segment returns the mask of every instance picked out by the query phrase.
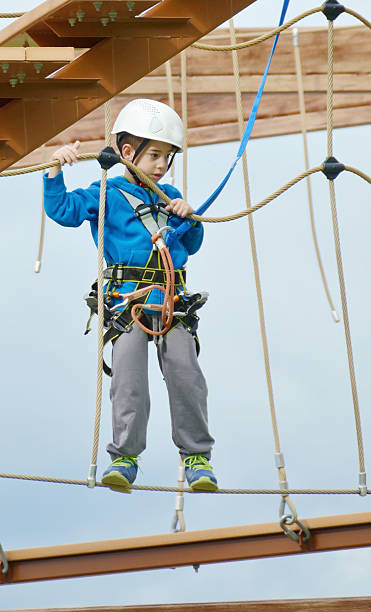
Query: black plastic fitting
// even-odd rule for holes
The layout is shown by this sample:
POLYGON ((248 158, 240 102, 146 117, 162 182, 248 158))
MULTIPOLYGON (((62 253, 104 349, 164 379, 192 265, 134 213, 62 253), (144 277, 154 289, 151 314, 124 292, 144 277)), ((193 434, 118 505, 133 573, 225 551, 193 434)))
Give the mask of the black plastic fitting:
POLYGON ((108 170, 109 169, 116 164, 120 162, 120 156, 116 153, 112 147, 105 147, 99 154, 97 159, 102 169, 108 170))
POLYGON ((345 11, 345 7, 342 5, 336 0, 326 0, 326 1, 322 6, 322 10, 325 15, 329 21, 334 21, 341 13, 345 11))
POLYGON ((336 179, 339 174, 345 169, 345 166, 341 163, 334 157, 328 157, 324 162, 322 172, 324 173, 328 180, 332 180, 336 179))

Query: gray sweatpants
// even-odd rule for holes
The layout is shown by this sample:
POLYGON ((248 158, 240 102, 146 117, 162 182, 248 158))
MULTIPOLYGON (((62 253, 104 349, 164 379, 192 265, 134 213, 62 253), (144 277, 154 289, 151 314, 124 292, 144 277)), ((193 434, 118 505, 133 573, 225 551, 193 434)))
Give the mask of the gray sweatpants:
MULTIPOLYGON (((183 326, 179 325, 162 338, 156 347, 159 364, 167 387, 171 414, 172 438, 182 457, 195 454, 202 455, 209 459, 214 440, 208 432, 207 403, 207 386, 197 359, 195 342, 192 336, 183 326)), ((135 323, 130 333, 122 333, 113 346, 112 359, 112 380, 110 393, 112 404, 113 442, 107 445, 107 450, 113 460, 119 456, 131 456, 140 454, 146 447, 146 436, 150 407, 148 376, 148 337, 135 323)))

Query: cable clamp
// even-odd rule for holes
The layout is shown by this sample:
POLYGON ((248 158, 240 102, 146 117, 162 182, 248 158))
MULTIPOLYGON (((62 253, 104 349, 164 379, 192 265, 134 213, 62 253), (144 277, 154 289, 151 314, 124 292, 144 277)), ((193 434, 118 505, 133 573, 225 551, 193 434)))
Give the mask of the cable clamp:
POLYGON ((91 464, 90 466, 88 478, 87 483, 88 488, 94 488, 96 484, 96 479, 97 465, 95 464, 91 464))
POLYGON ((275 456, 275 463, 277 468, 283 468, 285 467, 285 463, 283 453, 275 453, 274 458, 275 456))
POLYGON ((175 507, 176 511, 185 509, 184 508, 184 499, 183 495, 177 495, 176 500, 176 502, 175 507))
POLYGON ((336 179, 339 174, 345 169, 345 166, 341 163, 334 157, 328 157, 323 163, 322 173, 324 173, 328 180, 332 180, 336 179))
POLYGON ((112 147, 105 147, 102 151, 101 150, 97 159, 102 169, 108 170, 109 169, 116 164, 120 162, 120 156, 116 153, 112 147))
POLYGON ((345 11, 345 7, 342 5, 336 0, 326 0, 326 1, 322 6, 322 11, 325 15, 328 20, 330 21, 334 21, 341 13, 345 11))
POLYGON ((8 561, 6 557, 5 553, 0 543, 0 556, 2 564, 2 574, 4 574, 4 575, 8 572, 9 566, 8 561))
POLYGON ((367 494, 366 474, 366 472, 360 472, 359 475, 359 492, 361 496, 366 496, 367 494))
POLYGON ((285 490, 287 493, 288 487, 288 481, 286 480, 284 481, 280 481, 279 486, 281 490, 285 490))

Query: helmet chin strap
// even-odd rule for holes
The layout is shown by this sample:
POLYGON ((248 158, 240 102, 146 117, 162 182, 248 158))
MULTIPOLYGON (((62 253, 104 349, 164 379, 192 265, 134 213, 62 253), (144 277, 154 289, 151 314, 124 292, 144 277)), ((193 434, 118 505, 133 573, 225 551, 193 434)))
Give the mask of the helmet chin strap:
MULTIPOLYGON (((135 161, 144 150, 146 148, 150 141, 150 139, 146 138, 145 137, 135 151, 132 161, 133 164, 135 164, 135 161)), ((137 184, 141 186, 142 182, 137 175, 132 169, 128 168, 129 171, 132 176, 137 184)), ((173 162, 178 149, 176 147, 168 163, 167 171, 169 170, 173 162)))
MULTIPOLYGON (((150 141, 151 140, 146 138, 142 140, 142 141, 135 151, 132 161, 133 165, 135 161, 149 143, 150 141)), ((137 175, 132 169, 128 168, 129 171, 132 176, 137 184, 141 186, 142 182, 137 175)))

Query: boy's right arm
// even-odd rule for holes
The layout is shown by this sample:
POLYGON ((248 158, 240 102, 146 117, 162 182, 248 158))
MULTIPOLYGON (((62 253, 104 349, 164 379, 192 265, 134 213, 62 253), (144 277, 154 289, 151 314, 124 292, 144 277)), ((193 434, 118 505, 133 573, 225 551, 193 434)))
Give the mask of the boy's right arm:
POLYGON ((94 184, 87 189, 77 189, 71 192, 67 192, 61 170, 61 166, 67 163, 71 165, 77 161, 80 143, 77 141, 73 144, 64 146, 59 149, 53 154, 52 159, 57 160, 59 164, 50 168, 49 173, 44 175, 44 206, 47 215, 61 225, 72 227, 77 227, 85 220, 93 221, 97 218, 99 203, 99 184, 94 184))

